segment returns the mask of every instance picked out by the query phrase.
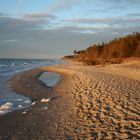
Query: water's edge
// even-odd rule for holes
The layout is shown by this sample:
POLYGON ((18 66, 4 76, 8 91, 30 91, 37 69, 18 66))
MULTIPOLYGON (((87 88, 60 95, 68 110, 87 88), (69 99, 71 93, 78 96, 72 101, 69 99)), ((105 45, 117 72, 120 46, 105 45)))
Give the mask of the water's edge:
MULTIPOLYGON (((11 90, 11 81, 10 79, 16 75, 22 72, 25 72, 29 70, 39 68, 37 67, 43 66, 64 63, 59 60, 55 61, 50 60, 46 61, 43 60, 41 64, 37 60, 37 64, 35 59, 32 64, 31 60, 29 60, 30 62, 29 64, 23 60, 11 60, 5 59, 7 60, 1 59, 0 60, 0 116, 2 116, 13 111, 30 107, 32 104, 32 100, 29 98, 21 94, 16 93, 16 92, 11 90), (5 62, 1 63, 3 61, 5 62), (33 65, 33 66, 30 65, 34 64, 33 65)), ((49 72, 42 72, 35 76, 37 78, 43 82, 45 84, 50 87, 54 86, 59 80, 60 78, 57 73, 57 78, 53 75, 55 75, 53 72, 53 74, 49 72), (47 79, 48 77, 48 81, 47 79), (52 78, 52 82, 51 80, 52 78)))

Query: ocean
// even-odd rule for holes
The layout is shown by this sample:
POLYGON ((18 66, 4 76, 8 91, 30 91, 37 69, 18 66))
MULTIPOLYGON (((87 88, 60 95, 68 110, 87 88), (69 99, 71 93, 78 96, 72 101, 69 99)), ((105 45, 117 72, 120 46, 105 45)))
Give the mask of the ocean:
POLYGON ((26 97, 12 91, 11 91, 10 87, 10 83, 9 79, 16 74, 20 72, 32 69, 36 67, 50 65, 63 63, 65 62, 61 60, 43 59, 0 59, 0 116, 4 115, 12 111, 19 109, 26 108, 30 106, 32 102, 30 98, 26 97))

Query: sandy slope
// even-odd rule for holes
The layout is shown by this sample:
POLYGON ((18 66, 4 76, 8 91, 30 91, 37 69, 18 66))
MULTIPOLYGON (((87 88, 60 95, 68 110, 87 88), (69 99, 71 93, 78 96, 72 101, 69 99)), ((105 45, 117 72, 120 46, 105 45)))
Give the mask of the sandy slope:
POLYGON ((37 139, 41 140, 58 139, 62 140, 65 139, 90 139, 140 139, 140 61, 129 61, 122 64, 117 64, 105 66, 82 66, 81 64, 73 63, 62 65, 57 65, 49 67, 43 67, 39 70, 30 71, 17 76, 12 80, 14 81, 13 85, 15 90, 38 101, 42 98, 46 98, 50 97, 53 99, 47 105, 48 109, 46 110, 40 109, 47 104, 38 103, 30 109, 27 113, 23 115, 21 110, 10 115, 0 118, 0 138, 4 139, 8 138, 15 139, 37 139), (40 72, 46 70, 57 72, 62 74, 62 79, 58 85, 57 85, 47 94, 47 89, 42 85, 38 82, 31 77, 33 77, 40 72), (27 88, 28 81, 33 86, 27 88), (12 122, 7 120, 16 118, 16 121, 12 122), (3 126, 6 130, 1 132, 3 126), (8 137, 2 136, 7 135, 8 130, 8 137))

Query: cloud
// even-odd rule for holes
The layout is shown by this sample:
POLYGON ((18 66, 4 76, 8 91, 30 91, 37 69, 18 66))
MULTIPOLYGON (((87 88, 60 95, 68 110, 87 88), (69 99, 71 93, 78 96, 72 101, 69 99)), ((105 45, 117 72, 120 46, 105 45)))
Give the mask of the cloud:
POLYGON ((5 43, 12 43, 18 41, 16 40, 4 40, 0 41, 0 42, 5 43))
POLYGON ((132 18, 135 17, 140 17, 140 13, 129 13, 131 14, 127 14, 127 16, 132 18))
POLYGON ((8 14, 0 12, 0 17, 4 17, 8 16, 8 14))
POLYGON ((39 28, 41 23, 43 22, 39 21, 33 21, 21 19, 8 17, 0 17, 0 31, 5 33, 8 32, 13 31, 11 32, 25 30, 29 30, 37 28, 39 28))
POLYGON ((104 5, 104 7, 108 7, 108 5, 110 5, 109 7, 112 6, 112 8, 116 7, 120 8, 118 7, 122 8, 122 7, 124 8, 128 6, 140 4, 140 1, 138 0, 116 0, 118 1, 112 0, 99 0, 101 1, 97 0, 70 0, 72 1, 68 0, 70 1, 66 0, 58 0, 54 2, 49 6, 48 11, 50 12, 54 12, 58 10, 69 9, 77 5, 81 6, 82 4, 83 8, 86 4, 87 6, 87 3, 94 6, 95 5, 99 6, 104 5))
POLYGON ((32 30, 43 29, 44 27, 42 26, 47 25, 52 21, 50 20, 54 20, 55 16, 45 13, 35 13, 29 14, 31 13, 25 14, 23 16, 15 18, 16 17, 4 16, 7 14, 0 13, 0 15, 3 15, 1 16, 0 17, 0 29, 1 33, 7 34, 5 33, 16 32, 14 33, 23 31, 32 30))
POLYGON ((4 15, 4 14, 0 12, 0 17, 4 15))
POLYGON ((56 0, 58 1, 54 1, 50 6, 49 4, 48 10, 47 8, 48 13, 61 12, 63 10, 69 10, 73 8, 74 7, 79 7, 79 9, 84 9, 85 7, 86 13, 87 11, 90 15, 90 12, 96 11, 95 12, 99 11, 97 12, 109 12, 107 13, 114 11, 119 11, 119 12, 123 10, 128 10, 128 8, 130 8, 134 7, 134 6, 138 8, 139 4, 140 4, 140 0, 116 0, 118 1, 112 0, 70 0, 72 1, 64 0, 56 0), (89 6, 86 5, 88 4, 89 6))
MULTIPOLYGON (((125 32, 127 33, 136 31, 140 31, 140 19, 138 18, 119 17, 113 18, 83 18, 71 19, 64 22, 69 22, 73 24, 58 23, 60 24, 51 24, 51 26, 47 26, 46 28, 42 27, 42 25, 46 25, 46 21, 49 25, 49 21, 24 19, 15 18, 7 17, 0 17, 0 37, 1 43, 3 42, 8 43, 8 40, 12 42, 17 42, 13 40, 31 40, 36 37, 36 34, 40 39, 39 34, 42 38, 43 34, 47 34, 47 38, 52 32, 54 36, 59 36, 59 32, 60 33, 70 34, 74 36, 76 34, 97 34, 106 33, 111 34, 115 33, 122 34, 125 32), (134 24, 138 23, 137 24, 137 25, 134 24), (99 25, 97 24, 100 23, 99 25)), ((43 16, 42 14, 41 17, 43 16)))
POLYGON ((30 32, 33 32, 37 30, 43 29, 42 25, 46 24, 46 23, 50 21, 36 20, 30 20, 17 18, 7 17, 0 17, 0 42, 2 43, 6 43, 4 44, 9 43, 10 45, 10 42, 15 42, 15 40, 19 40, 21 39, 28 38, 26 39, 30 38, 30 32))
POLYGON ((125 33, 126 34, 132 33, 135 32, 140 31, 140 26, 126 26, 122 25, 118 26, 95 26, 93 27, 89 25, 90 26, 78 26, 80 27, 76 26, 78 27, 74 26, 63 26, 59 27, 59 25, 56 29, 56 27, 53 29, 48 30, 51 32, 51 31, 54 32, 67 32, 75 34, 86 34, 84 35, 89 34, 106 34, 106 33, 111 35, 112 34, 118 34, 120 35, 125 33))
POLYGON ((51 14, 45 13, 27 13, 26 15, 25 13, 23 17, 26 19, 26 18, 29 19, 42 19, 40 18, 47 19, 55 19, 55 16, 51 14))
POLYGON ((29 13, 17 18, 5 16, 0 16, 0 48, 2 48, 0 51, 0 57, 13 56, 20 57, 24 55, 25 57, 29 56, 33 56, 33 57, 41 55, 42 56, 47 57, 47 54, 54 55, 63 55, 68 54, 75 49, 82 49, 86 48, 89 44, 94 42, 107 41, 116 37, 131 33, 136 31, 140 31, 140 19, 138 13, 134 13, 120 17, 98 18, 76 18, 63 21, 58 21, 56 24, 55 18, 52 14, 44 13, 35 13, 29 14, 29 13))
POLYGON ((103 21, 103 23, 107 22, 111 22, 113 19, 114 18, 73 18, 75 19, 64 20, 67 22, 76 23, 80 23, 85 24, 88 23, 86 24, 97 23, 102 23, 103 21))
MULTIPOLYGON (((140 4, 140 1, 138 0, 123 0, 124 3, 135 4, 140 4)), ((122 0, 119 0, 120 3, 122 0)), ((116 2, 117 4, 117 1, 116 2)))
MULTIPOLYGON (((53 4, 49 6, 48 11, 49 12, 51 13, 54 12, 66 9, 70 9, 76 5, 80 4, 86 1, 86 0, 68 0, 70 1, 66 0, 60 0, 58 1, 53 2, 55 3, 51 3, 53 4)), ((90 0, 87 0, 88 1, 90 0)))
POLYGON ((66 20, 65 21, 65 22, 69 22, 75 24, 80 24, 78 25, 83 24, 90 24, 88 25, 98 24, 102 25, 105 24, 109 26, 114 26, 118 25, 116 26, 127 24, 124 26, 128 25, 128 27, 131 23, 131 26, 135 26, 136 24, 140 24, 140 17, 137 17, 140 15, 136 14, 133 14, 131 15, 130 13, 131 17, 132 15, 134 16, 133 18, 128 16, 113 17, 105 18, 77 18, 66 20))
POLYGON ((59 0, 54 2, 49 6, 48 11, 48 12, 52 13, 53 12, 60 11, 66 9, 70 9, 74 7, 74 6, 78 6, 84 8, 82 7, 86 7, 84 6, 88 4, 95 6, 93 5, 99 6, 104 5, 106 8, 106 6, 107 5, 114 4, 116 5, 116 3, 118 4, 122 1, 120 0, 119 1, 118 3, 118 1, 116 2, 113 0, 99 0, 101 1, 97 0, 70 0, 72 1, 68 0, 70 1, 66 0, 59 0), (106 4, 105 6, 105 4, 103 3, 107 3, 106 4))
MULTIPOLYGON (((17 17, 12 17, 5 13, 0 13, 0 32, 1 36, 0 40, 2 40, 3 36, 7 34, 7 35, 12 33, 13 34, 21 33, 22 32, 32 30, 32 31, 34 30, 43 29, 50 24, 51 21, 55 20, 56 17, 53 15, 46 13, 28 13, 21 15, 23 16, 17 17)), ((6 40, 8 39, 3 39, 6 40)))
POLYGON ((91 33, 97 33, 102 31, 106 28, 102 27, 89 27, 91 26, 87 27, 89 26, 86 27, 82 26, 80 27, 76 26, 78 27, 74 26, 57 26, 59 27, 55 27, 51 29, 48 29, 48 31, 57 32, 55 31, 60 32, 69 32, 70 33, 71 32, 76 34, 77 33, 88 33, 86 34, 91 33))

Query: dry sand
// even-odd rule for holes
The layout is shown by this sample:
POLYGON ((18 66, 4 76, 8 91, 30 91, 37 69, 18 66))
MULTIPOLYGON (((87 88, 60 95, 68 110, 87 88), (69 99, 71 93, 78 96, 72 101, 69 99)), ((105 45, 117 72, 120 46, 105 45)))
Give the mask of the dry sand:
POLYGON ((99 139, 140 139, 140 63, 139 59, 137 60, 129 60, 124 63, 120 64, 114 64, 106 66, 84 66, 73 62, 68 64, 56 65, 33 70, 16 75, 13 79, 13 89, 17 92, 30 97, 37 102, 36 104, 27 110, 23 110, 17 111, 9 114, 0 118, 0 139, 27 140, 27 139, 48 140, 61 140, 65 139, 72 140, 81 140, 88 139, 86 140, 99 139), (60 82, 54 88, 50 89, 41 82, 35 78, 44 71, 51 71, 61 73, 62 77, 60 82), (48 104, 39 102, 41 98, 48 98, 51 97, 52 99, 48 104), (21 112, 26 111, 25 115, 21 112), (48 109, 44 109, 47 105, 48 109))

